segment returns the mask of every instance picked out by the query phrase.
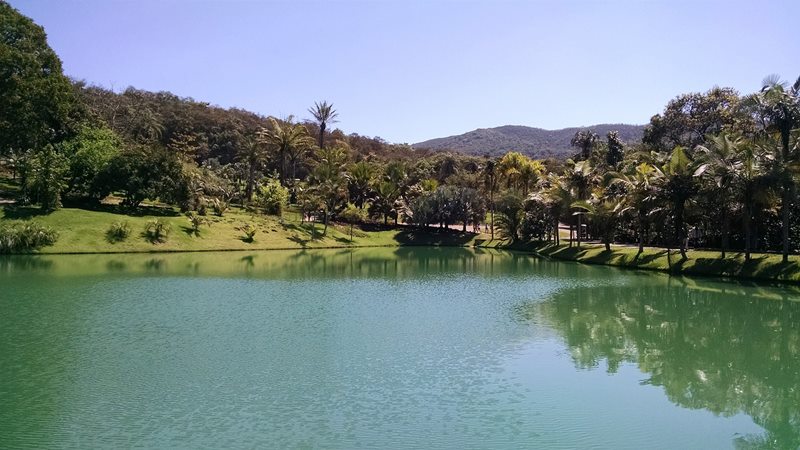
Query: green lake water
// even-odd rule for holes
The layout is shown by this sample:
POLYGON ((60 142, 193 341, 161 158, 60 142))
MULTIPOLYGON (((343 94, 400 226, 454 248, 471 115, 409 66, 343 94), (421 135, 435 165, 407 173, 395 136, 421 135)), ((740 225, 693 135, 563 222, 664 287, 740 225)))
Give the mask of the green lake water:
POLYGON ((297 448, 374 449, 667 448, 799 448, 800 439, 800 294, 793 288, 678 277, 543 260, 525 254, 455 248, 409 248, 176 254, 1 257, 0 261, 0 448, 297 448))

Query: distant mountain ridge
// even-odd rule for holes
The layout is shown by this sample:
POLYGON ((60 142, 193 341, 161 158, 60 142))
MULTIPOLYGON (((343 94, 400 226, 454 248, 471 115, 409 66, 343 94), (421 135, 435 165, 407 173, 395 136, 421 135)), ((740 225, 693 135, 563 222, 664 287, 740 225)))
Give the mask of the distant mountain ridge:
POLYGON ((453 151, 466 154, 481 156, 486 155, 493 156, 499 156, 509 151, 517 151, 535 158, 546 158, 550 157, 562 159, 572 156, 578 151, 570 145, 570 141, 578 130, 592 130, 603 140, 609 131, 618 131, 621 141, 630 144, 641 141, 645 125, 613 124, 600 124, 590 126, 565 128, 557 130, 552 130, 523 126, 509 125, 490 128, 481 128, 459 135, 432 139, 412 145, 416 149, 428 149, 434 151, 453 151))

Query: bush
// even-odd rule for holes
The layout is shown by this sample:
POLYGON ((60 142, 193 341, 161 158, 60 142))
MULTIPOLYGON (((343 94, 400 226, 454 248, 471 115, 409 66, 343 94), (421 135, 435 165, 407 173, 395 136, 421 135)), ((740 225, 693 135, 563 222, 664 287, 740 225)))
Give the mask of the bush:
POLYGON ((43 226, 34 222, 0 226, 0 254, 17 253, 22 253, 34 251, 46 246, 50 246, 54 244, 58 237, 58 233, 50 227, 43 226))
POLYGON ((112 223, 106 233, 107 239, 109 242, 114 243, 123 241, 130 235, 131 231, 131 227, 127 221, 117 222, 112 223))
POLYGON ((192 212, 187 213, 187 217, 190 224, 191 224, 191 228, 195 235, 199 235, 201 225, 209 225, 210 227, 210 222, 204 217, 198 213, 192 211, 192 212))
POLYGON ((289 195, 288 189, 282 186, 278 180, 270 179, 269 181, 260 187, 257 197, 257 204, 264 209, 264 213, 271 215, 279 215, 282 213, 284 206, 288 203, 289 195))
POLYGON ((170 225, 161 219, 157 219, 148 221, 145 226, 145 235, 151 243, 162 243, 166 241, 171 229, 170 225))
POLYGON ((224 199, 220 198, 212 198, 212 206, 215 214, 220 217, 223 217, 225 212, 229 209, 229 202, 224 199))
POLYGON ((257 227, 250 223, 245 223, 237 229, 245 234, 243 241, 250 243, 254 242, 254 237, 257 232, 257 227))

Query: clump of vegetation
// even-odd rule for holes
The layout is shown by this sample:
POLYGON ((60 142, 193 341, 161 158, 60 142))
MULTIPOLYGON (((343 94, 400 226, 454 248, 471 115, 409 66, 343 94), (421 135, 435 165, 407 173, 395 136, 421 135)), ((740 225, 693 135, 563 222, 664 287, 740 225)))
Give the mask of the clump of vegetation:
POLYGON ((216 215, 222 218, 227 211, 228 211, 229 207, 229 202, 224 199, 216 197, 212 199, 212 207, 216 215))
POLYGON ((210 225, 210 221, 197 212, 191 211, 187 213, 188 220, 191 225, 191 229, 197 237, 200 232, 200 227, 203 225, 210 225))
POLYGON ((147 222, 145 226, 145 237, 152 243, 162 243, 166 241, 169 235, 171 228, 169 224, 161 219, 155 219, 147 222))
POLYGON ((278 180, 271 179, 260 187, 257 198, 257 204, 263 209, 266 214, 273 215, 280 215, 287 204, 289 199, 289 193, 288 189, 282 186, 278 180))
POLYGON ((244 235, 243 241, 250 243, 254 242, 254 237, 257 232, 257 227, 251 223, 247 222, 249 223, 245 223, 238 228, 244 235))
POLYGON ((368 216, 368 212, 366 209, 360 208, 356 206, 352 203, 348 203, 347 207, 338 215, 341 219, 349 223, 349 229, 350 241, 353 242, 353 227, 355 223, 361 223, 367 220, 368 216))
POLYGON ((53 244, 57 241, 58 233, 50 227, 43 226, 34 222, 20 224, 0 225, 0 254, 21 253, 31 252, 53 244))
POLYGON ((130 224, 126 221, 119 221, 111 224, 109 228, 106 233, 107 240, 112 243, 121 242, 128 238, 131 232, 130 224))

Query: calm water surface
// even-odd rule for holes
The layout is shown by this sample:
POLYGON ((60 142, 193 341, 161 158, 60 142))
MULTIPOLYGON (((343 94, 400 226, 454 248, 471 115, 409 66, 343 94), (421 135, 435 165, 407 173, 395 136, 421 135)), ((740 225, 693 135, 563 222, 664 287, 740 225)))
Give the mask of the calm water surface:
POLYGON ((800 437, 800 294, 791 288, 753 286, 547 261, 526 255, 464 249, 390 248, 291 252, 27 257, 0 258, 0 447, 17 448, 477 448, 798 448, 800 437))

